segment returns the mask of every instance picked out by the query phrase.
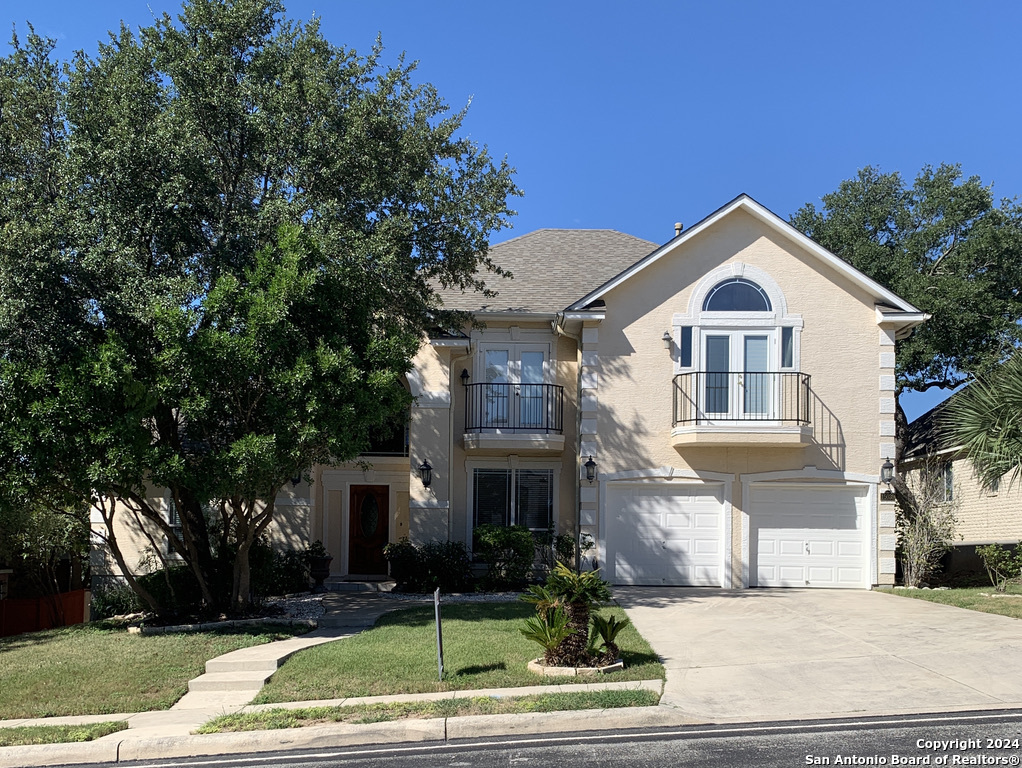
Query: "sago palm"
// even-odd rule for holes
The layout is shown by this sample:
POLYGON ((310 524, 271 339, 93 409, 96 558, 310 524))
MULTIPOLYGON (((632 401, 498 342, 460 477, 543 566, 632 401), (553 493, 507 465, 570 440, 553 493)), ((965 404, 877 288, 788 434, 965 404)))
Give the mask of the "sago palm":
POLYGON ((1016 353, 998 369, 982 379, 975 380, 951 400, 941 421, 947 447, 960 446, 973 466, 977 477, 986 488, 994 488, 1002 476, 1011 472, 1011 483, 1016 482, 1022 472, 1022 354, 1016 353))

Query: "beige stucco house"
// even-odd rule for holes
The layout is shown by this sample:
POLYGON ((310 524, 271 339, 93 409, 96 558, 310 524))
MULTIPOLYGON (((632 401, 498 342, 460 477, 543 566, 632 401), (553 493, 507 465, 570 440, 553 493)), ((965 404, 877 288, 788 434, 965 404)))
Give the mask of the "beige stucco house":
POLYGON ((885 457, 894 455, 895 340, 908 334, 926 315, 813 242, 745 194, 660 246, 612 230, 540 230, 491 247, 490 257, 515 276, 489 280, 498 296, 448 292, 441 296, 448 307, 471 311, 483 325, 425 340, 407 380, 414 398, 406 438, 365 457, 366 466, 319 467, 281 498, 284 540, 323 540, 338 578, 384 574, 383 544, 403 537, 471 542, 473 528, 481 523, 520 524, 593 538, 595 561, 615 584, 866 588, 894 582, 894 505, 880 500, 878 475, 885 457), (423 484, 419 466, 432 466, 430 485, 423 484))

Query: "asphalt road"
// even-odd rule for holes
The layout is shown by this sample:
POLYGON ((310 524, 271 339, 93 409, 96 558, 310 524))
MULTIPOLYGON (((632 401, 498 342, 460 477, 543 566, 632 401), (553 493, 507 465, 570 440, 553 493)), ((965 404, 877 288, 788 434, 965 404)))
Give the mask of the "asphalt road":
POLYGON ((187 760, 151 761, 134 765, 199 768, 207 766, 257 768, 264 766, 300 766, 304 768, 433 768, 460 768, 500 766, 557 766, 566 768, 625 767, 649 768, 755 766, 786 768, 811 765, 954 766, 975 765, 1018 766, 1022 750, 1022 710, 994 712, 757 724, 733 726, 704 726, 616 733, 572 734, 516 739, 502 738, 429 745, 365 747, 187 760))

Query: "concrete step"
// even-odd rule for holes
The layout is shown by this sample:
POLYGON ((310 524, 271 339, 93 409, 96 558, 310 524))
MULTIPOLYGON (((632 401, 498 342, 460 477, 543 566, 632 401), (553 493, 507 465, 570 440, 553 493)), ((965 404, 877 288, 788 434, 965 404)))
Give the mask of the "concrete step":
POLYGON ((267 672, 271 674, 276 671, 286 658, 292 654, 289 654, 283 658, 240 658, 236 659, 226 658, 218 658, 207 661, 205 667, 205 673, 263 672, 267 672))
POLYGON ((329 579, 324 582, 324 586, 328 591, 335 592, 389 592, 393 590, 397 583, 392 580, 365 580, 329 579))
POLYGON ((206 673, 189 681, 188 686, 190 692, 258 691, 272 675, 272 671, 235 671, 233 672, 224 672, 206 673))
POLYGON ((375 622, 376 616, 369 617, 356 615, 348 615, 340 613, 328 613, 323 615, 318 618, 318 624, 320 629, 332 628, 351 629, 365 629, 371 627, 375 622))

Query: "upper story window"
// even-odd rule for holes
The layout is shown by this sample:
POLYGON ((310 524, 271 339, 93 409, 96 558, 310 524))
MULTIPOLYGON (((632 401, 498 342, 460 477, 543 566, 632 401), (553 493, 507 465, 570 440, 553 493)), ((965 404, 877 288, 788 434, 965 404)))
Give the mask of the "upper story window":
POLYGON ((723 281, 714 286, 707 294, 702 307, 703 311, 737 312, 742 311, 772 311, 772 306, 770 300, 766 293, 760 286, 753 282, 742 278, 735 277, 723 281))

